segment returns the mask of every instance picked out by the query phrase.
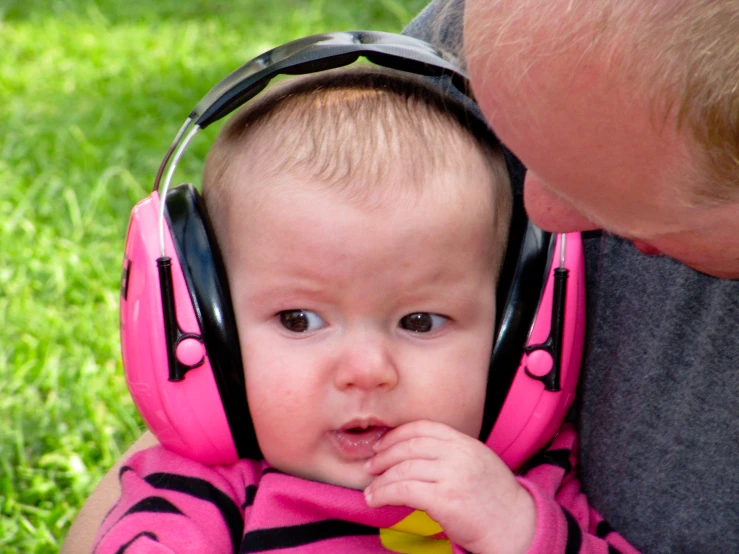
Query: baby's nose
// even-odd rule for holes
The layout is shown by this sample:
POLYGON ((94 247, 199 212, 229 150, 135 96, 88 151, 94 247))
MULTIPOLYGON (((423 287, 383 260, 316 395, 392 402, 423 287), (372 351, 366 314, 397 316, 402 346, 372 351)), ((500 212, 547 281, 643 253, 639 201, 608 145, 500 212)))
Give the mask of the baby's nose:
POLYGON ((362 390, 372 390, 380 387, 390 389, 398 383, 398 369, 395 364, 385 339, 381 337, 367 338, 362 339, 350 342, 337 358, 335 370, 335 383, 338 389, 343 390, 354 388, 362 390))

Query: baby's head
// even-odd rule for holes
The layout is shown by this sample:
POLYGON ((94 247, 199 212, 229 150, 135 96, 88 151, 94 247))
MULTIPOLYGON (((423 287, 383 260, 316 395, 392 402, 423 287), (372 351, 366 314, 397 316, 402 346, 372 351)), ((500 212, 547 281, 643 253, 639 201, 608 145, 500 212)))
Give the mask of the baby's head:
POLYGON ((480 432, 494 328, 496 283, 506 244, 511 208, 511 193, 502 152, 483 123, 425 81, 396 72, 365 69, 324 73, 288 80, 254 100, 228 121, 208 156, 204 178, 204 196, 226 267, 241 344, 248 400, 260 448, 269 464, 282 471, 310 479, 356 488, 364 488, 371 480, 363 468, 375 442, 389 429, 420 419, 439 421, 476 438, 480 432))

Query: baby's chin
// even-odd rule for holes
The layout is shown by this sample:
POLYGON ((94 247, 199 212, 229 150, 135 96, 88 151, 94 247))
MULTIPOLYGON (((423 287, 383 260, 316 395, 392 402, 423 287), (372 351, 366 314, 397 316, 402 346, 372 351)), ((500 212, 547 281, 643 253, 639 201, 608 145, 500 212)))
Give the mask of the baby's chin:
POLYGON ((280 471, 294 476, 313 481, 320 482, 336 486, 362 491, 371 483, 374 477, 368 474, 363 468, 363 462, 351 464, 351 468, 345 466, 332 470, 321 468, 301 468, 272 466, 280 471))
POLYGON ((365 473, 363 475, 355 476, 349 476, 341 478, 331 479, 332 478, 320 479, 314 479, 329 484, 346 488, 358 490, 362 491, 372 482, 373 478, 365 473))

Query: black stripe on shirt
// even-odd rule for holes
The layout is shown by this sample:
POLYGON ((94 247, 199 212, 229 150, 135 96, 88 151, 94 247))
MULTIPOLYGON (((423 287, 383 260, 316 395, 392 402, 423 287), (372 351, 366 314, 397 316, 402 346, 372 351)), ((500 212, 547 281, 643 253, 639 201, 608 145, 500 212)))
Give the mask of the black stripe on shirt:
POLYGON ((146 531, 139 533, 129 541, 122 545, 116 552, 116 554, 124 554, 127 549, 136 541, 143 536, 144 536, 156 542, 159 542, 157 536, 153 533, 146 531))
POLYGON ((379 535, 379 529, 361 524, 340 520, 330 519, 298 525, 255 530, 247 532, 241 546, 240 553, 242 554, 294 547, 329 539, 347 536, 356 536, 379 535))
POLYGON ((154 496, 150 496, 141 500, 129 508, 122 517, 137 513, 145 512, 150 513, 170 513, 180 515, 184 514, 175 506, 165 498, 154 496))
MULTIPOLYGON (((122 498, 118 497, 114 504, 110 507, 102 521, 104 522, 118 506, 122 498)), ((129 471, 133 471, 130 466, 122 466, 119 471, 118 479, 120 485, 121 483, 123 474, 129 471)))
POLYGON ((614 530, 607 521, 604 520, 597 524, 595 535, 600 538, 604 538, 614 530))
POLYGON ((238 546, 242 536, 244 522, 239 508, 226 494, 209 482, 199 478, 161 472, 148 475, 144 478, 147 483, 156 488, 170 490, 183 493, 211 503, 219 510, 228 528, 233 548, 233 552, 237 552, 238 546))
MULTIPOLYGON (((603 520, 597 525, 595 535, 599 538, 605 539, 605 537, 614 531, 614 530, 607 521, 603 520)), ((608 543, 608 554, 621 554, 621 552, 614 547, 608 543)))
POLYGON ((257 489, 257 485, 248 485, 245 489, 245 500, 241 507, 243 509, 245 509, 253 504, 256 495, 257 489))
POLYGON ((557 450, 551 450, 542 452, 531 459, 524 467, 520 473, 524 475, 536 467, 543 465, 550 465, 561 468, 567 473, 571 472, 572 467, 569 459, 571 451, 568 449, 559 449, 557 450))
POLYGON ((567 539, 565 551, 565 554, 579 554, 582 544, 582 532, 576 520, 566 509, 562 508, 562 512, 564 513, 567 523, 567 539))

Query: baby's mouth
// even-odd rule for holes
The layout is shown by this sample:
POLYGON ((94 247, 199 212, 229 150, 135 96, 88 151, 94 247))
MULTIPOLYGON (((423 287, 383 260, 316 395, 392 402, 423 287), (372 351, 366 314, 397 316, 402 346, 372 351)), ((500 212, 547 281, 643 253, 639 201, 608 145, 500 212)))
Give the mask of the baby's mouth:
POLYGON ((362 423, 351 423, 333 432, 334 443, 343 457, 352 460, 366 459, 374 455, 374 445, 392 428, 380 423, 376 424, 362 423))

